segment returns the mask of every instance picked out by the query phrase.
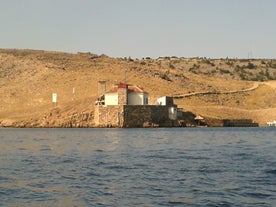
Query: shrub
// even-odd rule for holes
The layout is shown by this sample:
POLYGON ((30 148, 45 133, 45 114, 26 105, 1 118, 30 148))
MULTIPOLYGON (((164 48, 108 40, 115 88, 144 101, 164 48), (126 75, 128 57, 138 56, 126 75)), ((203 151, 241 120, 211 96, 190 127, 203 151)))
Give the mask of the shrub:
POLYGON ((194 64, 193 67, 190 68, 189 71, 194 71, 196 69, 200 68, 200 65, 194 64))
POLYGON ((133 62, 134 60, 129 56, 128 60, 129 62, 133 62))
POLYGON ((240 70, 240 74, 239 74, 241 79, 244 80, 248 80, 247 74, 245 70, 242 68, 240 70))
POLYGON ((213 62, 212 63, 210 59, 206 59, 206 57, 204 57, 201 61, 201 62, 212 66, 216 66, 215 65, 213 62))
POLYGON ((232 61, 228 60, 227 59, 226 64, 229 65, 231 68, 234 64, 232 61))
POLYGON ((235 70, 238 71, 242 70, 241 69, 241 66, 240 65, 236 65, 236 66, 235 70))
POLYGON ((165 73, 161 74, 160 76, 163 80, 170 81, 171 83, 172 80, 168 77, 169 76, 165 73))
POLYGON ((170 62, 169 66, 171 69, 175 69, 175 66, 171 63, 170 62))
POLYGON ((230 74, 231 72, 229 70, 225 69, 220 69, 220 73, 223 74, 230 74))
POLYGON ((271 60, 268 64, 268 66, 274 69, 276 69, 276 62, 271 60))
POLYGON ((245 67, 249 69, 254 69, 256 67, 253 63, 249 62, 247 63, 249 64, 245 67))
POLYGON ((266 76, 268 80, 274 80, 274 79, 273 75, 270 74, 268 69, 266 69, 265 73, 265 77, 266 76))
POLYGON ((240 73, 240 78, 243 80, 248 80, 246 74, 244 73, 240 73))

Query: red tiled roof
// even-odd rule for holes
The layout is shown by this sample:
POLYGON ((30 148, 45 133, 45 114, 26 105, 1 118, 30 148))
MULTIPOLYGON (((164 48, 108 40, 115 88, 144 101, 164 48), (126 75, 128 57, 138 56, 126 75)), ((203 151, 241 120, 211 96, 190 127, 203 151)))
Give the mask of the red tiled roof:
POLYGON ((113 86, 110 90, 105 93, 117 93, 118 87, 119 86, 113 86))
POLYGON ((143 89, 142 87, 138 86, 128 86, 128 91, 132 92, 141 93, 146 93, 143 89))
POLYGON ((128 85, 120 83, 120 84, 115 85, 108 91, 105 93, 117 93, 119 87, 120 88, 126 88, 127 86, 128 92, 141 93, 148 93, 144 91, 142 87, 138 86, 128 85))

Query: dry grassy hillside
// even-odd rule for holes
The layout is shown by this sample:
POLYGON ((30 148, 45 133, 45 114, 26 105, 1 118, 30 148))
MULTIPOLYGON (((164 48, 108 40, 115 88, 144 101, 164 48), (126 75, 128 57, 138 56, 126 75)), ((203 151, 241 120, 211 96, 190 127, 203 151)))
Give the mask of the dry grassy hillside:
POLYGON ((0 108, 0 125, 5 126, 69 126, 64 124, 73 119, 82 119, 88 122, 87 126, 93 126, 93 116, 94 102, 97 97, 97 84, 99 80, 107 80, 107 89, 116 83, 125 81, 130 84, 142 85, 150 95, 152 103, 159 96, 209 91, 230 91, 241 90, 252 87, 256 82, 260 84, 256 90, 231 94, 218 94, 186 97, 175 101, 185 110, 204 116, 219 118, 251 118, 263 125, 268 121, 276 119, 276 90, 275 86, 276 72, 276 60, 252 60, 222 59, 212 60, 204 58, 195 58, 191 59, 172 57, 167 57, 155 59, 145 58, 141 60, 128 58, 111 58, 105 55, 98 55, 86 53, 71 54, 67 53, 29 50, 0 50, 0 93, 1 97, 0 108), (55 107, 51 102, 51 96, 53 92, 58 93, 58 103, 55 107), (73 87, 76 93, 73 94, 73 87))

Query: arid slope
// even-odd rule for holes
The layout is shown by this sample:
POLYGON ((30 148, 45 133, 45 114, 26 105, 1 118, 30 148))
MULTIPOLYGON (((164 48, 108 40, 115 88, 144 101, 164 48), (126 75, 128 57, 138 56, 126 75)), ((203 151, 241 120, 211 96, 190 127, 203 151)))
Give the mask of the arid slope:
POLYGON ((98 94, 98 80, 107 80, 107 89, 116 83, 125 81, 130 84, 142 85, 150 95, 150 103, 154 104, 158 96, 184 94, 196 92, 213 91, 231 91, 247 89, 257 83, 259 87, 253 91, 231 94, 218 94, 194 96, 174 100, 184 111, 188 111, 205 116, 217 118, 251 118, 262 125, 269 121, 276 119, 276 64, 275 60, 250 60, 224 59, 212 60, 204 58, 195 58, 191 59, 172 57, 167 57, 156 59, 146 58, 141 60, 128 58, 111 58, 105 55, 97 55, 90 53, 83 53, 73 54, 57 52, 26 50, 0 50, 0 93, 1 97, 0 108, 0 126, 48 126, 52 127, 71 126, 64 124, 73 119, 81 124, 76 126, 93 126, 93 118, 94 102, 98 94), (58 105, 53 105, 51 98, 52 93, 58 93, 58 105), (86 125, 82 124, 81 120, 87 121, 86 125))

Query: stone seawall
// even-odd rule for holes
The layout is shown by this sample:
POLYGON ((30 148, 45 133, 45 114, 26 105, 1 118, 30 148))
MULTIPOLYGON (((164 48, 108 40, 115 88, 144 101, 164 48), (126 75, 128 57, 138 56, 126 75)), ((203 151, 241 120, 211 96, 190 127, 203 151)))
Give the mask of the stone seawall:
POLYGON ((123 125, 123 109, 124 111, 123 105, 113 105, 111 106, 95 106, 94 121, 96 127, 122 127, 123 125))
POLYGON ((173 126, 173 124, 169 117, 168 111, 169 107, 165 106, 151 105, 136 106, 134 105, 132 106, 124 106, 124 113, 125 111, 124 118, 124 127, 169 127, 173 126))
POLYGON ((122 127, 126 128, 139 127, 166 127, 179 126, 175 122, 169 119, 169 108, 171 108, 167 106, 151 105, 121 105, 117 106, 95 106, 95 127, 122 127))

